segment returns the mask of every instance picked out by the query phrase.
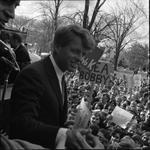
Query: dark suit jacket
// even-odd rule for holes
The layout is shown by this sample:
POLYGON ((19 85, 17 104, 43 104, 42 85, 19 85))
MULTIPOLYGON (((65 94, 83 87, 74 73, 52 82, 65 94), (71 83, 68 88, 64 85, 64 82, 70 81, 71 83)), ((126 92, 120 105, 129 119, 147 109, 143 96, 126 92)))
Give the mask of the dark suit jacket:
MULTIPOLYGON (((26 66, 29 64, 30 64, 30 57, 28 52, 25 46, 21 44, 15 51, 16 59, 17 62, 21 70, 26 66)), ((14 83, 16 77, 18 73, 18 71, 13 70, 10 75, 9 79, 9 83, 14 83)))
POLYGON ((25 140, 47 147, 54 148, 55 141, 57 133, 59 128, 62 127, 67 117, 67 102, 66 87, 65 89, 64 104, 63 106, 61 91, 60 92, 59 82, 52 64, 50 58, 46 56, 46 58, 25 67, 20 73, 15 82, 14 87, 12 91, 11 102, 11 112, 10 135, 11 138, 19 138, 25 140))
MULTIPOLYGON (((20 66, 22 63, 30 63, 30 57, 28 52, 25 46, 21 44, 15 51, 16 56, 16 60, 20 66)), ((22 67, 21 65, 20 67, 22 67)))

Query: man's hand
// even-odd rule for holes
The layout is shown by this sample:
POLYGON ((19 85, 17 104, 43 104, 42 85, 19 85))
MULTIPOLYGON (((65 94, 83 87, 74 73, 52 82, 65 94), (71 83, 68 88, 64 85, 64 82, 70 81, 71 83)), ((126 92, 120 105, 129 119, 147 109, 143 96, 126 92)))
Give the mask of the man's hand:
POLYGON ((104 146, 101 142, 98 137, 91 134, 87 134, 86 139, 86 140, 89 145, 86 146, 88 146, 87 149, 105 149, 104 146))
POLYGON ((67 149, 104 149, 104 147, 99 140, 98 137, 92 135, 89 130, 85 129, 71 129, 73 130, 68 130, 67 133, 67 138, 66 143, 65 145, 67 149))

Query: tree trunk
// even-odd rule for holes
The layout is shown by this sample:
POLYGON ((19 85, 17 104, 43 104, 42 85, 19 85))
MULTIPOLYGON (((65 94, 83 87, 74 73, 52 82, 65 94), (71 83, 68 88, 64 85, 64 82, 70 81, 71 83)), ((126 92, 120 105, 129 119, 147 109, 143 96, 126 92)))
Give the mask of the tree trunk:
POLYGON ((119 54, 119 50, 120 49, 116 48, 116 55, 114 57, 114 70, 117 71, 118 63, 119 54))
POLYGON ((88 26, 88 18, 89 4, 89 0, 85 0, 85 7, 83 19, 83 28, 87 28, 88 26))

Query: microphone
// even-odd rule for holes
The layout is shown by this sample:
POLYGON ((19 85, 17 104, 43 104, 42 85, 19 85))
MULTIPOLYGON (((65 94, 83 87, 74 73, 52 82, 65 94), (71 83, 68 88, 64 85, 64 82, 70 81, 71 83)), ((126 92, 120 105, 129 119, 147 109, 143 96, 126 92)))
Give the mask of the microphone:
POLYGON ((16 63, 16 59, 14 53, 11 49, 11 48, 8 47, 6 43, 1 40, 0 41, 0 51, 2 51, 2 54, 7 54, 8 56, 9 54, 8 58, 10 57, 11 61, 5 57, 7 56, 3 55, 5 56, 2 55, 1 58, 3 61, 4 62, 7 64, 11 67, 12 65, 15 67, 13 67, 15 70, 20 71, 20 68, 17 62, 16 63))

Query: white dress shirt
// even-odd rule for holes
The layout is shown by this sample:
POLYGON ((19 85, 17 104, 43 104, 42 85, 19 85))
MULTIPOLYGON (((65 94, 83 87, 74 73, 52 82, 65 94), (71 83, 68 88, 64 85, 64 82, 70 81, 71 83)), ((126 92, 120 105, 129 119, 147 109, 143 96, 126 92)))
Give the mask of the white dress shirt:
MULTIPOLYGON (((66 128, 60 128, 58 131, 56 138, 56 149, 65 149, 66 135, 66 133, 68 129, 66 128)), ((50 55, 50 58, 54 67, 56 74, 58 78, 61 91, 62 92, 61 80, 62 80, 63 73, 56 63, 52 55, 50 55)))
POLYGON ((61 92, 62 92, 62 87, 61 82, 63 75, 63 73, 56 63, 52 55, 50 55, 50 58, 55 70, 56 74, 58 78, 61 92))

